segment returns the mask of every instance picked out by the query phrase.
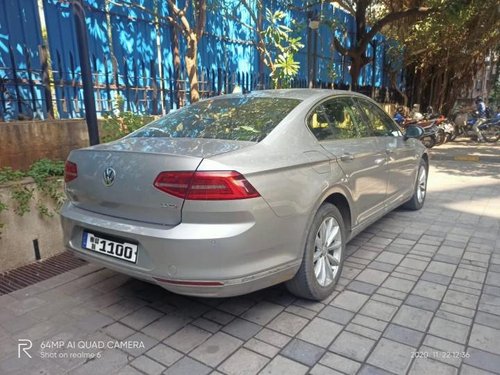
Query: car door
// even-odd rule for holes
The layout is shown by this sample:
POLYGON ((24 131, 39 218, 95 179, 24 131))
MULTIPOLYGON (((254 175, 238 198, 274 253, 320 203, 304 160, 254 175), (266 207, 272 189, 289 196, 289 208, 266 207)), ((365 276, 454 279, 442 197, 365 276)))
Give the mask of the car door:
POLYGON ((346 183, 352 195, 354 202, 353 213, 355 217, 355 225, 359 224, 384 208, 387 182, 386 156, 385 152, 370 136, 358 108, 350 97, 335 97, 327 100, 319 104, 313 109, 308 118, 308 126, 323 148, 331 154, 334 161, 333 168, 340 166, 346 177, 346 183))
POLYGON ((376 104, 362 98, 355 98, 367 122, 374 137, 380 148, 384 149, 387 155, 388 176, 387 193, 387 200, 389 204, 404 200, 412 190, 413 184, 413 178, 415 171, 415 164, 416 153, 414 140, 404 140, 401 132, 392 119, 376 104))

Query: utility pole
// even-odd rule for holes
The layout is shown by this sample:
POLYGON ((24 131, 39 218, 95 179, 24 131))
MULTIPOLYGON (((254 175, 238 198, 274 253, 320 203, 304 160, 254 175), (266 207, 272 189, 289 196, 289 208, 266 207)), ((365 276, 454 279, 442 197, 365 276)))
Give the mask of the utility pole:
POLYGON ((87 124, 90 145, 95 145, 100 143, 99 138, 99 134, 95 103, 93 86, 89 55, 87 28, 85 20, 85 12, 83 7, 82 0, 73 0, 73 9, 77 41, 79 56, 81 71, 83 91, 85 111, 85 115, 87 124))

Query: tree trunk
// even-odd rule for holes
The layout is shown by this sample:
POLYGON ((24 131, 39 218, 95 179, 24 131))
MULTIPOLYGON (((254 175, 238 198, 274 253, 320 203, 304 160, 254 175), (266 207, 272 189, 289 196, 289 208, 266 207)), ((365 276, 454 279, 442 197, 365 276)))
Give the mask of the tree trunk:
POLYGON ((351 66, 349 72, 350 72, 351 80, 351 88, 353 91, 357 91, 359 87, 358 81, 362 67, 363 67, 362 58, 360 55, 352 55, 351 58, 351 66))
POLYGON ((200 98, 198 84, 197 59, 197 37, 195 33, 191 33, 191 34, 187 36, 187 49, 185 59, 187 72, 188 74, 190 89, 190 99, 191 103, 198 102, 200 98))
POLYGON ((180 84, 181 74, 181 60, 179 46, 179 42, 178 31, 173 26, 171 29, 172 55, 173 61, 173 65, 174 91, 174 100, 178 108, 184 105, 184 99, 181 104, 181 99, 179 95, 181 90, 180 84))

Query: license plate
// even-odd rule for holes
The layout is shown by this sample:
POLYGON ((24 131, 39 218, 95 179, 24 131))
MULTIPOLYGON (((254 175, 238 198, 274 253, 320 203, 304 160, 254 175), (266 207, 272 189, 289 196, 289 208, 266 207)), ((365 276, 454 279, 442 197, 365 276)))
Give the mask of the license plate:
POLYGON ((103 238, 95 234, 83 231, 82 240, 82 248, 112 257, 124 260, 135 264, 137 260, 137 245, 116 239, 112 240, 108 238, 103 238))

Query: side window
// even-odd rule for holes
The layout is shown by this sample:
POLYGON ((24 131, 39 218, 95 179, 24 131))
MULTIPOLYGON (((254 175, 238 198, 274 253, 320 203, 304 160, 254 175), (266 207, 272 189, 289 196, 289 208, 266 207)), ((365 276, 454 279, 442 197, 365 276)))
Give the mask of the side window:
POLYGON ((355 138, 359 137, 360 133, 357 128, 357 124, 361 122, 360 113, 350 98, 339 98, 329 100, 317 106, 308 119, 308 126, 319 141, 327 140, 355 138))
POLYGON ((362 111, 366 116, 371 130, 371 133, 375 136, 400 136, 401 134, 396 126, 388 115, 384 113, 384 111, 374 104, 365 100, 361 100, 357 99, 357 100, 362 111))

